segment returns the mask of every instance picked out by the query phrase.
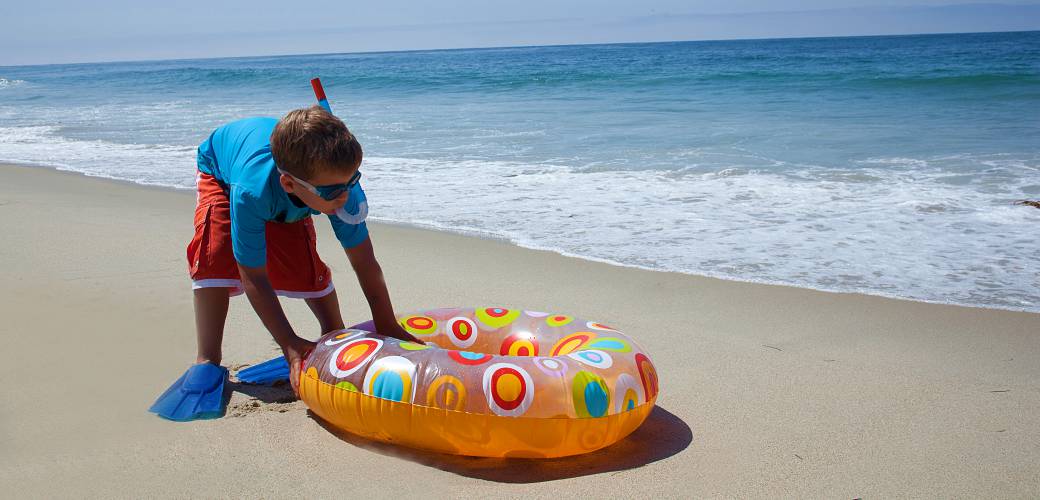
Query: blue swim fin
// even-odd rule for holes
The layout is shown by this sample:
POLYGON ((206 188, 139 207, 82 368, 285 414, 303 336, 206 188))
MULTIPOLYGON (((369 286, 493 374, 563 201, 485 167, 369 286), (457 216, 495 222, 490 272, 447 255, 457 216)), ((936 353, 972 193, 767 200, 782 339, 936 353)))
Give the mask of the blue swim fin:
POLYGON ((198 419, 218 418, 224 415, 226 406, 224 390, 228 375, 228 368, 208 363, 200 363, 192 366, 159 397, 148 410, 164 418, 175 421, 188 421, 198 419))
POLYGON ((276 382, 289 380, 290 374, 289 366, 283 355, 270 360, 244 369, 238 372, 236 376, 240 382, 249 384, 266 385, 270 385, 276 382))

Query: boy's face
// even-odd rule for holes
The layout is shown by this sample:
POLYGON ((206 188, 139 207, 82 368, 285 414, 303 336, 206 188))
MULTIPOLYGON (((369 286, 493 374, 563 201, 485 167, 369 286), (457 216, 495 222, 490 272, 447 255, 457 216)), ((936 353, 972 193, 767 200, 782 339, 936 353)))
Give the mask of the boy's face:
POLYGON ((320 169, 311 179, 302 180, 284 171, 280 176, 280 184, 286 192, 294 195, 311 208, 325 214, 333 214, 346 203, 349 197, 350 187, 357 182, 358 169, 354 169, 348 172, 337 172, 320 169), (314 188, 321 193, 343 191, 332 199, 327 199, 314 191, 310 188, 314 188))

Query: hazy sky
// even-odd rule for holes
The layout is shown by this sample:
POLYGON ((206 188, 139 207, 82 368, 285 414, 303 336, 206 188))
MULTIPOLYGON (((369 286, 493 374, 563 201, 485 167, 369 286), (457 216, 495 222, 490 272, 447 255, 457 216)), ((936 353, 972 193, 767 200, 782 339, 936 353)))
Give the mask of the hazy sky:
POLYGON ((162 3, 121 0, 41 0, 33 2, 12 0, 0 3, 0 65, 125 60, 499 46, 775 37, 1029 30, 1040 30, 1040 1, 1010 1, 997 4, 968 4, 947 0, 620 0, 528 0, 504 4, 482 0, 444 0, 437 2, 410 0, 384 0, 360 2, 315 0, 303 3, 285 0, 188 0, 162 3))

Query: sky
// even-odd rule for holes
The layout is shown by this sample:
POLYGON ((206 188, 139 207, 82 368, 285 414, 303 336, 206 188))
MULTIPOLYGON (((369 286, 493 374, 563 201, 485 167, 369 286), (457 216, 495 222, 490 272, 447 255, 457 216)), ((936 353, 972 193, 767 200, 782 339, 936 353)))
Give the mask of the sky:
POLYGON ((1000 3, 967 3, 945 0, 529 0, 503 3, 473 0, 386 0, 359 2, 313 0, 303 4, 286 0, 246 0, 154 2, 121 0, 39 0, 34 2, 8 1, 0 3, 0 65, 10 65, 160 59, 532 45, 895 34, 1040 30, 1040 1, 1011 0, 1000 3))

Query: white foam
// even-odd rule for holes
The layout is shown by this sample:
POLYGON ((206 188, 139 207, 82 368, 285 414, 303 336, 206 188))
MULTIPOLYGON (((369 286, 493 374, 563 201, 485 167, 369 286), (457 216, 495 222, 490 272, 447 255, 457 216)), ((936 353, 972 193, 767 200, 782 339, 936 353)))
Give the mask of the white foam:
MULTIPOLYGON (((524 246, 625 265, 751 281, 794 285, 834 291, 868 293, 937 302, 1040 311, 1037 289, 1040 273, 1036 231, 1040 211, 1023 209, 984 189, 991 182, 981 178, 964 186, 942 182, 947 173, 940 163, 878 158, 874 163, 900 167, 859 168, 854 172, 812 168, 783 173, 731 168, 712 173, 677 176, 670 172, 589 172, 561 166, 470 161, 442 162, 382 158, 369 161, 368 185, 374 213, 385 219, 419 222, 423 225, 491 233, 524 246)), ((998 189, 1010 193, 1030 180, 1026 170, 1004 180, 998 189)), ((1000 168, 1017 169, 1011 162, 1000 168)))
MULTIPOLYGON (((1040 259, 1038 231, 1040 209, 1011 205, 1038 183, 1039 158, 992 155, 927 158, 871 158, 849 170, 784 164, 767 158, 734 158, 732 166, 707 172, 701 167, 678 170, 621 171, 564 165, 471 160, 450 161, 365 157, 365 182, 373 219, 410 224, 509 240, 520 245, 613 264, 757 282, 792 285, 841 292, 858 292, 935 302, 1036 311, 1040 311, 1040 259), (986 165, 986 173, 971 173, 963 165, 986 165)), ((125 144, 66 139, 55 126, 40 127, 0 127, 0 160, 49 165, 93 175, 187 189, 194 186, 195 146, 125 144)), ((697 152, 690 152, 690 165, 697 163, 697 152)))
POLYGON ((53 126, 34 126, 30 127, 0 127, 0 160, 12 162, 51 166, 61 169, 79 172, 87 175, 135 182, 143 184, 183 188, 194 188, 195 147, 164 145, 122 144, 99 140, 89 141, 67 139, 57 134, 60 128, 53 126))

